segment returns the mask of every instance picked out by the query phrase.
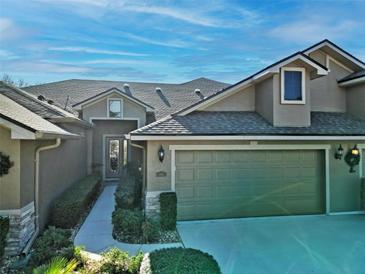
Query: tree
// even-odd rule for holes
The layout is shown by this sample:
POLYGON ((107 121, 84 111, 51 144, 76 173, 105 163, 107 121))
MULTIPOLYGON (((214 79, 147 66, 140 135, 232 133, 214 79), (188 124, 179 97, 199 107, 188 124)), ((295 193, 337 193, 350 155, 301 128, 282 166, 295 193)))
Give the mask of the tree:
POLYGON ((16 86, 20 88, 28 86, 28 84, 23 80, 25 79, 22 79, 14 80, 13 77, 12 77, 8 74, 4 73, 1 79, 4 82, 11 85, 16 86))

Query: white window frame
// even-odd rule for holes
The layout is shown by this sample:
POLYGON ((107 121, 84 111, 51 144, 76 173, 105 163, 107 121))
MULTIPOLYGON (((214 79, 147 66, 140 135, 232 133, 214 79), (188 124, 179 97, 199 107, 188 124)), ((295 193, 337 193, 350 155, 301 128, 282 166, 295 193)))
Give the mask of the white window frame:
POLYGON ((111 119, 122 119, 123 117, 123 99, 119 98, 107 98, 107 117, 111 119), (110 117, 110 101, 120 101, 120 113, 121 113, 120 117, 110 117))
POLYGON ((298 104, 302 105, 306 103, 305 81, 306 77, 305 72, 305 68, 295 67, 282 67, 281 70, 281 104, 298 104), (301 86, 302 90, 302 100, 285 100, 285 72, 287 71, 297 71, 302 72, 301 86))

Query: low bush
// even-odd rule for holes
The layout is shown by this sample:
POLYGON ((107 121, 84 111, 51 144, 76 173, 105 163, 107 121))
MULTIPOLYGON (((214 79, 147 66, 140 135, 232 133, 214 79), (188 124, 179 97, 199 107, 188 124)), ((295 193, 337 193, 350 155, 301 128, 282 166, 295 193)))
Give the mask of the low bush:
POLYGON ((61 195, 53 204, 51 211, 51 225, 61 228, 72 228, 77 225, 94 200, 96 199, 100 189, 101 183, 100 177, 92 175, 88 176, 74 184, 61 195))
POLYGON ((135 181, 134 177, 127 176, 123 176, 114 194, 116 207, 118 209, 133 209, 137 207, 138 207, 138 202, 136 198, 137 198, 133 187, 131 188, 125 187, 131 185, 133 185, 135 181))
POLYGON ((135 256, 129 256, 127 252, 122 251, 116 248, 113 248, 103 254, 103 257, 100 263, 100 273, 117 274, 135 274, 139 273, 140 266, 143 258, 143 254, 139 253, 135 256))
POLYGON ((3 257, 6 243, 6 239, 9 229, 9 219, 5 217, 0 217, 0 261, 2 257, 3 257))
POLYGON ((49 263, 52 258, 57 257, 62 257, 68 260, 72 259, 74 256, 74 252, 75 248, 71 239, 71 231, 69 230, 52 227, 49 227, 41 236, 37 238, 33 246, 33 249, 31 257, 31 263, 33 266, 37 266, 49 263))
POLYGON ((144 218, 143 213, 139 210, 116 209, 113 213, 112 218, 113 230, 113 234, 114 238, 124 242, 133 243, 139 243, 140 239, 142 235, 142 225, 144 218))
MULTIPOLYGON (((168 274, 187 274, 185 273, 194 274, 220 274, 221 272, 218 264, 214 258, 210 255, 201 251, 195 249, 187 248, 169 248, 167 249, 161 249, 153 252, 149 254, 150 263, 149 261, 151 273, 168 274)), ((143 272, 145 271, 140 271, 141 274, 147 274, 143 272)))
POLYGON ((160 220, 162 229, 167 230, 172 230, 176 229, 177 209, 177 200, 176 193, 174 192, 163 192, 165 193, 161 193, 159 198, 160 204, 160 220))
POLYGON ((146 218, 141 227, 142 233, 142 239, 143 243, 151 243, 156 242, 159 240, 160 236, 160 227, 159 222, 156 221, 150 218, 146 218))

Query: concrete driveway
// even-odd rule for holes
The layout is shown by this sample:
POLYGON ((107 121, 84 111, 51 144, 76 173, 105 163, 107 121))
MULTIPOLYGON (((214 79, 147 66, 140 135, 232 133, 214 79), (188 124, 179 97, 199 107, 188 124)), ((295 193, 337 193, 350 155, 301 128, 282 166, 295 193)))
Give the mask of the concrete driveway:
POLYGON ((365 215, 338 215, 336 216, 312 216, 257 218, 190 222, 179 222, 178 229, 185 246, 195 248, 209 253, 216 258, 224 274, 263 273, 277 274, 290 273, 300 274, 319 273, 342 273, 358 274, 365 273, 365 215))

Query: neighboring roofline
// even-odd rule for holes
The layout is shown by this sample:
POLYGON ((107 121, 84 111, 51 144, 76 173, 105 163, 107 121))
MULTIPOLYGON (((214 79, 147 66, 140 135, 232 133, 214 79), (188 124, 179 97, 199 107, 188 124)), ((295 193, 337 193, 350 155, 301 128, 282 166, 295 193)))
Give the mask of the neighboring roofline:
POLYGON ((318 68, 316 69, 321 71, 321 75, 325 75, 328 73, 328 69, 324 66, 303 53, 301 52, 297 52, 284 58, 268 66, 263 69, 240 81, 217 92, 209 96, 202 100, 172 114, 173 115, 181 115, 183 116, 192 112, 198 108, 204 105, 209 103, 213 99, 218 99, 223 93, 227 93, 229 91, 233 91, 246 85, 252 84, 252 81, 256 80, 268 73, 278 73, 281 66, 294 61, 300 59, 313 67, 318 68))
POLYGON ((123 96, 132 101, 138 104, 143 106, 147 109, 151 109, 153 110, 154 108, 146 103, 140 100, 135 97, 128 94, 115 87, 112 87, 102 92, 88 98, 77 103, 72 105, 72 107, 76 109, 80 109, 83 105, 91 103, 96 100, 105 96, 106 96, 111 93, 116 92, 122 96, 123 96))
MULTIPOLYGON (((37 103, 51 110, 56 112, 60 115, 66 117, 73 117, 77 118, 75 115, 55 105, 52 105, 44 102, 38 99, 35 95, 28 93, 28 92, 17 87, 4 82, 5 81, 0 81, 0 82, 9 88, 15 90, 15 91, 20 93, 25 96, 37 103)), ((25 108, 26 108, 29 110, 26 106, 25 108)), ((17 101, 13 100, 14 101, 16 102, 17 101)))
POLYGON ((0 114, 0 118, 2 118, 12 123, 25 129, 34 133, 38 131, 37 130, 25 124, 11 118, 1 113, 0 114))
POLYGON ((134 141, 149 141, 156 140, 160 141, 171 140, 247 140, 257 141, 274 140, 298 140, 303 141, 326 140, 365 140, 365 135, 292 135, 270 135, 266 134, 260 135, 206 135, 198 134, 200 135, 156 135, 141 135, 129 133, 131 134, 126 135, 127 139, 134 141))
POLYGON ((85 128, 91 128, 93 127, 92 123, 88 122, 88 121, 77 118, 69 117, 55 117, 57 118, 53 118, 47 119, 50 121, 54 123, 72 123, 85 128))
POLYGON ((357 65, 363 68, 365 68, 365 62, 364 62, 348 52, 334 43, 327 39, 325 39, 309 47, 302 51, 303 53, 308 54, 311 52, 312 52, 323 46, 322 44, 324 44, 330 47, 357 65))

